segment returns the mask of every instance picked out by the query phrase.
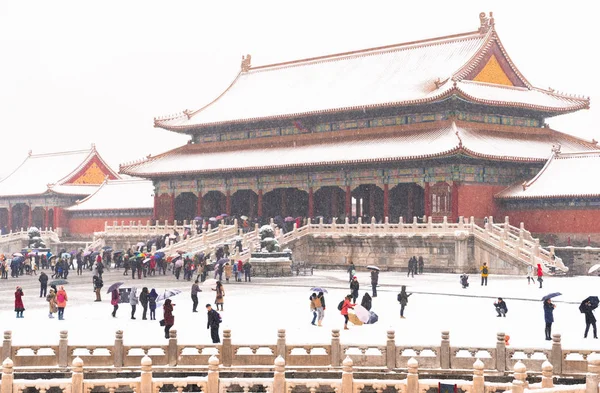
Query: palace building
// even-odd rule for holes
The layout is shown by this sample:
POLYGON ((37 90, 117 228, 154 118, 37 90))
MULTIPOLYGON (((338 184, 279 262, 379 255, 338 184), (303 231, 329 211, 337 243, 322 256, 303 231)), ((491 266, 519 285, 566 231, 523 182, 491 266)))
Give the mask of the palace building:
POLYGON ((398 221, 399 217, 430 216, 436 220, 446 216, 454 220, 461 216, 500 216, 516 206, 505 194, 497 195, 513 184, 520 184, 535 177, 559 147, 562 155, 583 151, 600 151, 595 141, 587 141, 549 127, 545 119, 589 108, 590 99, 533 86, 512 62, 495 29, 493 16, 481 13, 479 29, 467 33, 254 67, 250 54, 243 57, 240 70, 226 90, 212 101, 197 109, 155 119, 155 127, 191 136, 188 144, 156 156, 121 165, 120 173, 151 179, 154 184, 154 217, 161 220, 191 219, 197 216, 209 217, 223 213, 255 217, 292 216, 356 217, 363 216, 398 221))

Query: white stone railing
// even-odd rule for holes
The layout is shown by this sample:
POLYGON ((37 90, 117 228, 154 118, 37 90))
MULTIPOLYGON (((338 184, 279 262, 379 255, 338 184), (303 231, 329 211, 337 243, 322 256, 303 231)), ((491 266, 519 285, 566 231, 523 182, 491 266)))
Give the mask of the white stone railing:
MULTIPOLYGON (((88 364, 81 358, 76 356, 70 364, 70 370, 65 367, 62 372, 70 372, 71 378, 52 379, 50 374, 46 374, 44 379, 31 380, 25 379, 14 379, 14 364, 10 358, 6 358, 2 364, 1 393, 21 393, 26 390, 44 393, 51 389, 58 390, 63 393, 85 393, 97 388, 113 393, 118 390, 145 393, 159 392, 171 386, 179 392, 200 390, 206 393, 225 393, 237 391, 249 392, 288 393, 303 391, 314 393, 318 391, 332 391, 336 393, 356 393, 373 392, 414 393, 425 392, 438 387, 439 379, 420 378, 419 374, 421 363, 414 357, 409 358, 406 364, 406 376, 395 371, 393 374, 382 372, 384 378, 354 379, 355 361, 347 355, 340 365, 342 373, 341 377, 321 377, 317 371, 311 369, 309 378, 286 378, 287 363, 284 356, 278 355, 269 366, 269 370, 273 370, 273 377, 255 377, 252 369, 243 369, 245 375, 234 378, 220 378, 221 362, 214 354, 203 364, 208 364, 207 377, 181 377, 153 378, 154 361, 150 356, 144 355, 135 367, 127 370, 132 374, 140 373, 139 377, 130 377, 106 379, 84 378, 84 367, 88 364)), ((453 385, 462 391, 470 393, 492 393, 498 391, 514 393, 599 393, 600 358, 596 357, 588 360, 585 383, 560 385, 555 383, 553 365, 547 361, 542 365, 541 382, 532 384, 528 380, 528 371, 526 365, 519 361, 514 365, 507 381, 487 382, 485 376, 486 366, 480 359, 476 359, 459 373, 446 373, 442 370, 436 372, 453 376, 453 379, 443 379, 444 384, 453 385)), ((170 369, 172 373, 186 374, 186 370, 170 369)), ((93 374, 93 370, 88 367, 86 371, 87 375, 93 374)), ((504 371, 500 376, 506 380, 504 371)))
POLYGON ((501 251, 509 254, 523 263, 535 267, 540 263, 547 272, 551 266, 560 271, 569 271, 562 261, 551 252, 541 248, 538 239, 528 240, 532 236, 529 232, 523 229, 510 226, 507 217, 505 223, 498 225, 493 223, 493 217, 488 217, 488 222, 482 227, 476 225, 473 217, 467 222, 461 216, 458 223, 450 223, 445 216, 442 222, 435 224, 430 216, 426 223, 419 223, 415 217, 412 222, 406 224, 401 216, 399 223, 389 223, 387 219, 382 223, 376 223, 374 218, 368 223, 363 223, 360 217, 357 224, 350 224, 347 218, 343 224, 325 224, 322 219, 317 223, 312 223, 309 218, 307 225, 299 228, 294 225, 294 229, 284 234, 277 230, 276 237, 280 245, 284 245, 292 241, 307 235, 318 236, 322 235, 337 236, 356 235, 360 236, 377 235, 387 235, 411 237, 415 235, 425 237, 432 235, 453 236, 459 237, 472 235, 477 239, 501 251))
MULTIPOLYGON (((105 224, 104 233, 114 236, 141 235, 150 235, 162 235, 176 230, 182 235, 188 223, 195 232, 196 221, 178 221, 176 220, 170 223, 166 219, 163 223, 159 222, 153 226, 149 220, 144 223, 140 221, 130 221, 127 223, 124 221, 119 222, 114 220, 111 226, 107 221, 105 224)), ((94 234, 99 237, 103 232, 98 232, 94 234)))
MULTIPOLYGON (((11 231, 8 233, 0 236, 0 244, 4 243, 8 243, 12 241, 20 239, 25 240, 29 238, 27 230, 22 228, 20 231, 14 231, 16 232, 11 231)), ((40 230, 40 234, 43 239, 48 239, 54 242, 60 242, 58 234, 51 229, 53 228, 47 228, 43 230, 40 230)))
POLYGON ((118 369, 138 366, 144 356, 150 357, 154 365, 164 367, 199 367, 206 364, 211 356, 218 355, 223 368, 250 367, 268 367, 280 355, 287 365, 295 367, 308 367, 321 371, 341 366, 343 359, 350 358, 355 366, 391 370, 407 368, 411 358, 416 359, 424 370, 453 370, 460 374, 460 370, 469 369, 478 358, 486 369, 502 374, 511 370, 518 362, 535 372, 542 372, 546 361, 554 364, 554 374, 564 376, 585 374, 588 364, 598 352, 588 349, 562 349, 561 334, 554 334, 551 349, 533 348, 516 348, 505 346, 505 333, 497 333, 495 346, 451 346, 449 332, 442 332, 440 344, 436 345, 398 345, 394 330, 387 331, 387 339, 380 345, 361 345, 341 342, 339 330, 332 330, 330 343, 318 343, 292 344, 286 342, 286 332, 282 329, 277 331, 277 340, 271 343, 233 343, 231 330, 224 329, 222 344, 178 343, 177 330, 171 330, 167 344, 125 345, 122 331, 117 331, 112 345, 69 345, 67 331, 61 331, 58 345, 13 345, 11 331, 5 331, 1 357, 12 359, 14 367, 20 370, 38 369, 57 370, 67 367, 76 358, 82 359, 88 367, 109 368, 114 367, 118 369))

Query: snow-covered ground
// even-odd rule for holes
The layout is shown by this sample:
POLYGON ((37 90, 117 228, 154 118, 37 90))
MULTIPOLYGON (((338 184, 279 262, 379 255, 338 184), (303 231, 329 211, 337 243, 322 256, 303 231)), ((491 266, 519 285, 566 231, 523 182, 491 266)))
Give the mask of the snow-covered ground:
MULTIPOLYGON (((387 329, 395 329, 397 345, 439 345, 441 330, 449 330, 451 345, 491 347, 495 346, 497 331, 511 335, 510 346, 550 348, 552 342, 544 341, 544 322, 541 296, 551 292, 562 292, 562 296, 556 298, 554 333, 561 333, 564 349, 600 349, 600 340, 583 339, 584 317, 578 310, 579 303, 589 295, 599 295, 600 277, 545 277, 544 288, 528 284, 525 277, 491 275, 487 287, 479 286, 479 276, 472 276, 469 289, 462 289, 458 281, 458 275, 430 274, 408 278, 404 274, 381 272, 380 277, 379 296, 373 299, 373 309, 379 316, 379 322, 373 325, 351 326, 349 331, 341 331, 341 343, 385 345, 387 329), (399 319, 399 307, 396 298, 400 285, 407 285, 412 295, 405 311, 406 319, 399 319), (499 295, 506 300, 509 311, 506 318, 497 318, 492 304, 499 295)), ((254 278, 252 283, 225 283, 226 293, 222 328, 232 329, 232 342, 242 344, 275 344, 278 329, 286 329, 288 343, 326 343, 330 341, 331 329, 343 329, 343 319, 336 306, 348 292, 347 272, 339 271, 316 271, 314 276, 273 279, 254 278), (324 327, 310 326, 309 296, 311 285, 328 288, 324 327)), ((102 302, 94 302, 90 271, 86 271, 83 276, 70 275, 67 289, 69 300, 65 313, 66 320, 47 319, 47 301, 40 298, 37 277, 28 276, 0 281, 0 330, 12 330, 14 345, 57 344, 60 330, 69 330, 69 342, 73 344, 108 345, 113 343, 115 330, 124 330, 125 345, 162 344, 166 342, 158 320, 162 319, 162 309, 157 309, 157 321, 141 320, 141 305, 137 308, 136 320, 130 320, 130 305, 121 304, 116 318, 111 318, 110 296, 103 293, 102 302), (24 288, 25 318, 16 320, 13 310, 14 292, 16 284, 24 288)), ((176 280, 172 275, 152 277, 138 281, 113 271, 104 275, 105 290, 112 282, 125 281, 125 286, 156 288, 159 293, 166 288, 177 288, 184 291, 175 297, 175 325, 180 343, 198 344, 211 343, 206 325, 205 304, 214 302, 214 292, 205 289, 200 295, 199 313, 191 313, 190 282, 176 280)), ((357 276, 361 285, 360 296, 370 289, 369 272, 359 272, 357 276)))

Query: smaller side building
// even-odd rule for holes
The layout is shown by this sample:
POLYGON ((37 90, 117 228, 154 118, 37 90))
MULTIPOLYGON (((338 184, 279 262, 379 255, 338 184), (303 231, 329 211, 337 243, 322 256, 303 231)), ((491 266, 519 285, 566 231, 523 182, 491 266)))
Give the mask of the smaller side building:
POLYGON ((122 222, 139 221, 145 222, 152 219, 154 203, 154 188, 151 181, 142 179, 126 179, 114 180, 106 179, 95 192, 84 199, 65 209, 68 216, 68 225, 69 233, 73 236, 85 236, 94 232, 103 231, 106 221, 110 224, 114 221, 122 222))
POLYGON ((595 178, 600 170, 600 151, 588 151, 561 153, 560 146, 556 146, 552 154, 540 172, 534 177, 520 184, 516 184, 504 190, 494 197, 504 215, 510 216, 510 222, 524 222, 529 230, 548 244, 566 245, 570 243, 577 245, 600 244, 600 181, 595 178))

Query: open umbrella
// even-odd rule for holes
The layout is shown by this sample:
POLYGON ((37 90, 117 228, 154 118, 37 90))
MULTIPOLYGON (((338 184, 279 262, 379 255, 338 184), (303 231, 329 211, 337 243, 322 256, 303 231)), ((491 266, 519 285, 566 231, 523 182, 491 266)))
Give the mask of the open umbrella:
POLYGON ((364 323, 368 323, 369 319, 370 319, 371 313, 367 309, 360 305, 356 305, 354 308, 354 311, 359 320, 364 323))
POLYGON ((85 251, 83 255, 84 257, 87 256, 91 255, 92 253, 92 251, 88 251, 90 250, 86 251, 85 251))
POLYGON ((221 213, 220 216, 223 218, 230 216, 229 215, 225 213, 221 213))
POLYGON ((109 286, 106 293, 110 293, 114 290, 117 289, 125 283, 121 282, 116 282, 109 286))
POLYGON ((291 222, 296 220, 293 217, 289 216, 287 217, 285 217, 284 221, 287 222, 291 222))
POLYGON ((193 219, 196 221, 201 221, 204 219, 202 217, 198 216, 193 219))
POLYGON ((61 258, 70 258, 71 256, 71 254, 69 253, 65 253, 67 252, 61 254, 61 258))
POLYGON ((182 292, 181 290, 175 289, 167 289, 161 294, 160 294, 156 300, 158 302, 163 301, 178 294, 182 292))
POLYGON ((110 246, 103 246, 102 249, 106 251, 111 250, 112 252, 112 247, 110 246))
POLYGON ((184 263, 183 259, 179 258, 175 261, 175 266, 178 267, 183 267, 183 263, 184 263))
POLYGON ((160 259, 164 258, 165 257, 165 253, 163 252, 157 252, 154 254, 155 258, 160 259))
POLYGON ((37 254, 38 253, 33 251, 31 252, 30 252, 26 255, 30 257, 32 256, 36 256, 37 254))
POLYGON ((597 308, 600 302, 598 297, 596 296, 589 296, 588 298, 584 299, 581 303, 579 307, 580 312, 583 313, 588 309, 593 310, 597 308), (589 301, 590 305, 588 306, 587 304, 589 301))
POLYGON ((228 258, 222 258, 220 259, 216 262, 217 264, 222 265, 230 261, 229 260, 228 258))
POLYGON ((68 284, 68 281, 64 279, 56 279, 58 280, 54 280, 48 283, 50 285, 64 285, 68 284))
POLYGON ((213 217, 210 217, 209 220, 210 221, 215 222, 213 221, 217 221, 217 218, 213 217))
POLYGON ((243 220, 248 220, 248 217, 244 215, 243 215, 239 217, 243 220))
POLYGON ((21 253, 15 252, 17 253, 13 253, 13 257, 23 257, 23 254, 21 253))
POLYGON ((144 242, 139 242, 135 245, 138 247, 141 247, 146 245, 146 243, 144 242))
POLYGON ((543 300, 544 302, 549 299, 562 295, 561 293, 557 292, 553 293, 551 293, 546 295, 542 298, 542 302, 543 300))
POLYGON ((370 265, 369 266, 368 264, 367 269, 372 270, 380 271, 379 270, 381 269, 376 266, 370 265))
POLYGON ((588 274, 594 273, 595 272, 600 269, 600 264, 596 264, 594 265, 588 270, 588 274))
POLYGON ((119 250, 117 251, 116 251, 112 254, 115 256, 125 253, 124 252, 123 250, 119 250))
POLYGON ((147 263, 152 259, 150 258, 146 258, 141 262, 145 264, 146 263, 147 263))
POLYGON ((224 218, 222 215, 218 215, 216 218, 216 220, 220 220, 224 218))
POLYGON ((328 293, 328 292, 325 288, 319 287, 313 287, 309 290, 313 292, 320 293, 318 292, 328 293))

